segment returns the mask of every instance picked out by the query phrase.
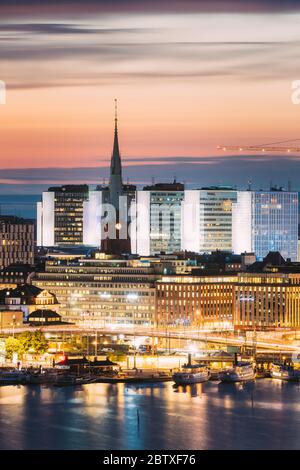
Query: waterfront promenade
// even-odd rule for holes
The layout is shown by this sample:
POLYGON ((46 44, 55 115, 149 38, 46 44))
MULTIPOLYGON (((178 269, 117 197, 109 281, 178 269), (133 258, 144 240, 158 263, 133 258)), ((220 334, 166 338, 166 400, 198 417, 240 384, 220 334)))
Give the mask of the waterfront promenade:
MULTIPOLYGON (((26 331, 30 331, 41 330, 45 333, 59 333, 85 335, 92 335, 96 333, 99 335, 122 335, 172 339, 183 340, 191 340, 195 342, 200 342, 211 343, 222 346, 233 346, 249 348, 255 347, 258 350, 281 351, 282 353, 287 352, 291 353, 298 352, 300 347, 296 341, 288 341, 284 339, 277 333, 269 333, 268 337, 261 339, 248 338, 235 334, 232 330, 224 331, 215 331, 199 329, 180 328, 182 329, 168 328, 140 327, 126 327, 115 325, 96 329, 92 327, 90 328, 73 325, 59 325, 55 326, 40 327, 26 326, 19 328, 7 328, 0 331, 1 335, 12 335, 26 331)), ((287 331, 290 335, 295 336, 297 332, 291 331, 287 331)))

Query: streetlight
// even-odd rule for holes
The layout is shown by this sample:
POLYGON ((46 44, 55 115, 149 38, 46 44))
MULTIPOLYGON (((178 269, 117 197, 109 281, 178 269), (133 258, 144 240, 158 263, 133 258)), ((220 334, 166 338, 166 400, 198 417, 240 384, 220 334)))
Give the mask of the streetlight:
POLYGON ((95 340, 93 344, 94 344, 95 348, 95 358, 97 355, 97 331, 96 329, 95 336, 95 340))

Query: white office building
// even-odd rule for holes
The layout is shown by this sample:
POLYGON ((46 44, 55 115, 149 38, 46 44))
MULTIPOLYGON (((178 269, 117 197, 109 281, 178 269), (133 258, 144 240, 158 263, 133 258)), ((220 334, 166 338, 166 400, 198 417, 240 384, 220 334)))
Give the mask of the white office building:
POLYGON ((199 253, 208 253, 216 250, 227 251, 232 251, 232 203, 236 201, 236 190, 225 187, 213 187, 196 190, 186 190, 182 207, 182 249, 188 251, 199 253))
POLYGON ((170 254, 181 251, 181 223, 182 211, 181 206, 184 196, 184 186, 179 183, 175 182, 167 184, 154 184, 136 192, 136 197, 131 209, 132 221, 130 229, 131 245, 132 252, 144 256, 150 256, 162 253, 170 254))

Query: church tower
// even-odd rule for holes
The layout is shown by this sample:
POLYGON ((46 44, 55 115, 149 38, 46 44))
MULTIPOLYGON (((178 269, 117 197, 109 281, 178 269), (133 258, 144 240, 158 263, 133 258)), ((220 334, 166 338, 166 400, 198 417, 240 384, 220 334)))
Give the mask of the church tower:
POLYGON ((119 149, 118 134, 118 126, 117 105, 117 101, 115 98, 115 118, 114 139, 112 157, 111 155, 110 176, 109 189, 110 203, 118 210, 119 208, 119 197, 123 195, 122 170, 120 153, 119 149))
POLYGON ((124 188, 122 180, 122 168, 118 137, 118 126, 117 101, 115 98, 115 117, 114 138, 110 169, 109 194, 108 200, 110 205, 114 207, 115 211, 115 218, 108 216, 106 227, 106 230, 104 227, 104 239, 102 239, 101 250, 108 254, 119 255, 131 253, 131 244, 128 232, 128 214, 127 199, 126 192, 124 195, 124 188), (114 224, 112 232, 114 232, 114 237, 110 236, 109 224, 114 224))

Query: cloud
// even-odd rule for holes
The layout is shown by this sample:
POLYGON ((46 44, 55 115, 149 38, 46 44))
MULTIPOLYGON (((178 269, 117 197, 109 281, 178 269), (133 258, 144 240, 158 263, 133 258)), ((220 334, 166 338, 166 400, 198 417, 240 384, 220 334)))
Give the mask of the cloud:
POLYGON ((134 33, 144 32, 146 30, 143 28, 111 28, 89 27, 83 24, 63 23, 52 23, 10 23, 1 25, 1 33, 21 33, 44 34, 48 35, 50 34, 61 35, 70 34, 74 35, 78 34, 80 35, 85 34, 89 35, 90 34, 103 34, 134 33))
MULTIPOLYGON (((129 181, 136 184, 148 184, 154 176, 156 181, 171 181, 176 174, 178 180, 185 182, 190 187, 197 187, 220 184, 236 185, 241 188, 246 188, 249 179, 252 179, 253 187, 257 189, 269 187, 270 182, 287 187, 288 179, 292 182, 293 188, 300 189, 299 182, 297 176, 300 172, 300 158, 289 155, 264 155, 260 156, 248 155, 217 155, 204 157, 175 156, 165 157, 141 157, 137 159, 130 158, 124 159, 124 181, 129 181)), ((87 183, 92 185, 101 184, 109 175, 109 166, 100 168, 94 167, 70 168, 37 168, 1 169, 0 194, 4 192, 3 188, 9 185, 17 193, 21 193, 24 186, 31 185, 31 193, 35 194, 53 184, 87 183)))
POLYGON ((285 11, 293 11, 299 9, 299 0, 242 0, 171 0, 135 0, 88 0, 84 2, 81 0, 53 0, 50 2, 40 2, 40 0, 28 0, 24 6, 24 0, 2 0, 0 10, 5 16, 15 15, 19 12, 37 13, 41 12, 51 14, 57 13, 64 14, 72 12, 72 14, 85 14, 87 11, 92 12, 113 13, 122 12, 147 12, 151 11, 162 12, 208 12, 212 13, 237 12, 249 13, 258 12, 268 12, 275 13, 285 11))

